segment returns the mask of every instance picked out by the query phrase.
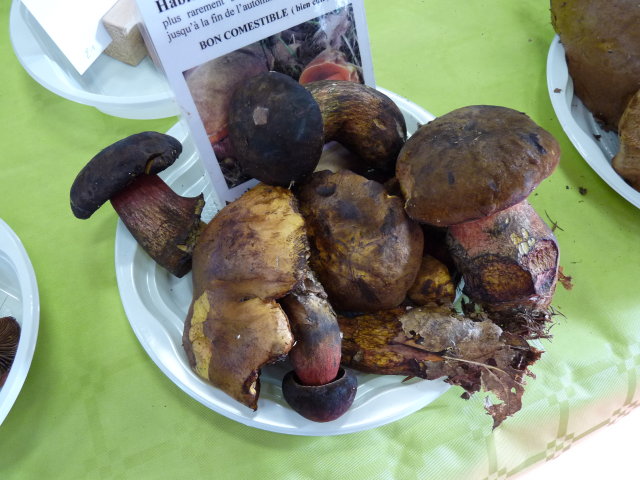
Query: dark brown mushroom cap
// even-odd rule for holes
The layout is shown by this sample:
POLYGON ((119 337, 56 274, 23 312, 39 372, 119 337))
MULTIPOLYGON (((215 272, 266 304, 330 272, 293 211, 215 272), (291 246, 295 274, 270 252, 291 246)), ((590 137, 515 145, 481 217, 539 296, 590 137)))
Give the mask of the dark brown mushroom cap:
POLYGON ((575 95, 582 100, 591 113, 608 128, 615 130, 629 100, 640 87, 640 4, 635 0, 551 0, 550 5, 552 25, 559 36, 564 49, 568 70, 572 80, 575 95))
POLYGON ((287 75, 273 71, 253 76, 237 88, 232 96, 229 114, 229 136, 239 164, 243 172, 267 184, 288 187, 293 181, 298 181, 311 174, 315 169, 321 156, 324 143, 323 123, 319 106, 307 89, 287 75))
POLYGON ((345 80, 320 80, 305 85, 319 105, 323 117, 325 142, 337 141, 360 159, 350 166, 351 170, 368 178, 386 179, 393 175, 398 154, 405 142, 407 135, 406 122, 401 110, 388 96, 372 87, 367 85, 345 80), (382 176, 373 174, 378 171, 382 176))
POLYGON ((9 371, 16 355, 20 334, 20 326, 14 317, 8 316, 0 318, 0 377, 9 371))
POLYGON ((127 186, 138 176, 142 174, 156 174, 173 164, 182 151, 182 145, 178 140, 168 135, 156 132, 148 131, 132 135, 118 141, 102 150, 91 159, 79 173, 71 187, 70 198, 72 211, 77 218, 84 219, 89 218, 98 208, 121 190, 127 186))
POLYGON ((410 217, 421 222, 439 226, 448 226, 478 219, 502 210, 522 201, 536 188, 541 181, 552 173, 558 164, 560 152, 558 143, 552 135, 540 127, 525 114, 506 107, 479 105, 460 108, 438 118, 420 128, 406 143, 398 157, 396 174, 406 201, 405 208, 410 217))

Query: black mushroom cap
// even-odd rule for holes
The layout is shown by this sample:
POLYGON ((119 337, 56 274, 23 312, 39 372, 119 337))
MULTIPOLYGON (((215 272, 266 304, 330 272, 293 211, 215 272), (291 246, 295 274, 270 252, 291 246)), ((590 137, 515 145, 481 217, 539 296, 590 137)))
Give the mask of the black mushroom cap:
POLYGON ((326 422, 334 420, 343 415, 352 405, 357 392, 357 378, 351 369, 340 367, 337 377, 332 381, 323 385, 304 385, 298 379, 295 371, 290 371, 284 376, 282 384, 282 392, 285 399, 292 409, 305 418, 317 422, 326 422))
POLYGON ((3 377, 10 369, 16 355, 20 334, 20 326, 15 318, 8 316, 0 318, 0 377, 3 377))
POLYGON ((396 175, 406 201, 405 208, 409 216, 420 222, 443 227, 480 219, 512 206, 527 198, 540 182, 552 173, 559 162, 560 150, 557 140, 524 113, 506 107, 482 105, 475 105, 460 108, 446 114, 421 127, 408 139, 399 155, 396 167, 396 175))
POLYGON ((127 186, 137 177, 142 174, 157 174, 173 164, 182 151, 182 145, 178 140, 168 135, 156 132, 148 131, 132 135, 120 140, 105 148, 93 157, 78 174, 71 188, 70 197, 72 213, 78 218, 83 219, 88 218, 103 204, 127 186))
POLYGON ((267 184, 288 187, 292 182, 299 181, 312 173, 315 169, 321 156, 324 143, 323 124, 319 106, 307 89, 287 75, 272 71, 256 75, 237 87, 232 96, 228 123, 229 137, 239 164, 243 172, 267 184))

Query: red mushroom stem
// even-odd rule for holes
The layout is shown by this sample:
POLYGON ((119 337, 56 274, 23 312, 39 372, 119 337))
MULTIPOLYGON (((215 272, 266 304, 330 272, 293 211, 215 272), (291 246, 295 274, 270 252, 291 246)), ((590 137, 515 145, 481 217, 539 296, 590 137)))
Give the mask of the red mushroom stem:
POLYGON ((550 305, 557 281, 559 261, 559 246, 553 233, 530 204, 526 200, 507 209, 476 221, 469 222, 449 227, 447 240, 456 264, 464 279, 465 285, 465 292, 473 301, 493 310, 501 310, 518 307, 522 307, 538 310, 546 309, 550 305))
POLYGON ((198 236, 204 224, 199 218, 204 205, 204 199, 202 194, 196 197, 183 197, 175 193, 159 176, 142 174, 129 185, 113 196, 110 201, 122 221, 139 244, 159 265, 178 277, 184 276, 191 268, 191 255, 198 236))
POLYGON ((345 413, 353 403, 357 389, 357 380, 352 372, 340 367, 342 342, 340 329, 336 314, 328 301, 323 287, 309 270, 296 289, 280 301, 290 323, 295 342, 289 353, 289 359, 294 369, 283 378, 282 387, 284 397, 292 409, 307 419, 318 422, 325 422, 335 420, 345 413))

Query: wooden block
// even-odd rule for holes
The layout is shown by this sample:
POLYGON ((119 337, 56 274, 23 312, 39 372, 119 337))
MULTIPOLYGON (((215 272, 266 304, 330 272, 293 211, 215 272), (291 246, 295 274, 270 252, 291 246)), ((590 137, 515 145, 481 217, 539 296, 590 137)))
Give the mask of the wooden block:
POLYGON ((104 53, 120 61, 133 66, 137 65, 148 53, 147 49, 141 35, 139 25, 141 21, 135 4, 135 0, 118 0, 114 6, 104 15, 102 21, 107 31, 110 35, 112 39, 112 43, 108 46, 104 53))

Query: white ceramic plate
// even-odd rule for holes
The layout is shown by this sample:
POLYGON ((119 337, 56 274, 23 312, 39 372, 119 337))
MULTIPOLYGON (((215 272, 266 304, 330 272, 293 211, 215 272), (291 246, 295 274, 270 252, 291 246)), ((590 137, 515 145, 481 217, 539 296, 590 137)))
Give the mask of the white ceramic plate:
POLYGON ((611 166, 611 161, 620 148, 617 133, 603 130, 587 108, 574 94, 572 79, 569 75, 563 46, 556 35, 550 46, 547 62, 547 83, 551 102, 562 127, 570 140, 584 159, 601 178, 618 193, 636 207, 640 208, 640 193, 627 184, 611 166))
MULTIPOLYGON (((358 374, 358 390, 354 403, 348 412, 337 420, 326 423, 317 423, 306 420, 290 409, 282 397, 280 383, 287 369, 283 364, 264 368, 261 377, 261 391, 257 412, 252 411, 201 379, 191 370, 181 344, 183 325, 192 296, 191 274, 178 279, 156 265, 138 246, 123 224, 119 222, 116 234, 116 274, 123 305, 136 336, 151 358, 166 375, 184 391, 206 406, 227 417, 249 426, 276 432, 300 435, 333 435, 355 432, 379 426, 397 420, 422 408, 444 393, 450 386, 443 381, 412 380, 402 383, 403 377, 358 374)), ((182 125, 177 123, 168 133, 179 139, 184 146, 182 155, 174 165, 162 173, 163 178, 179 193, 191 197, 203 192, 208 203, 202 218, 210 219, 217 209, 215 196, 198 160, 194 147, 182 125)), ((431 114, 400 97, 385 90, 404 112, 409 132, 415 131, 417 126, 433 119, 431 114)))
POLYGON ((39 321, 39 300, 38 289, 34 272, 29 258, 22 244, 17 236, 5 222, 0 219, 0 317, 13 316, 21 326, 21 330, 19 343, 15 358, 5 383, 0 389, 0 424, 3 422, 14 403, 23 385, 32 360, 36 344, 39 321))
MULTIPOLYGON (((179 111, 173 95, 165 78, 157 69, 148 56, 138 65, 134 67, 102 54, 84 75, 80 75, 57 47, 24 5, 19 0, 13 0, 10 13, 10 37, 15 54, 25 70, 41 85, 56 94, 69 100, 94 107, 105 113, 122 118, 139 119, 165 118, 178 115, 179 111)), ((74 22, 70 16, 70 26, 74 22)))

